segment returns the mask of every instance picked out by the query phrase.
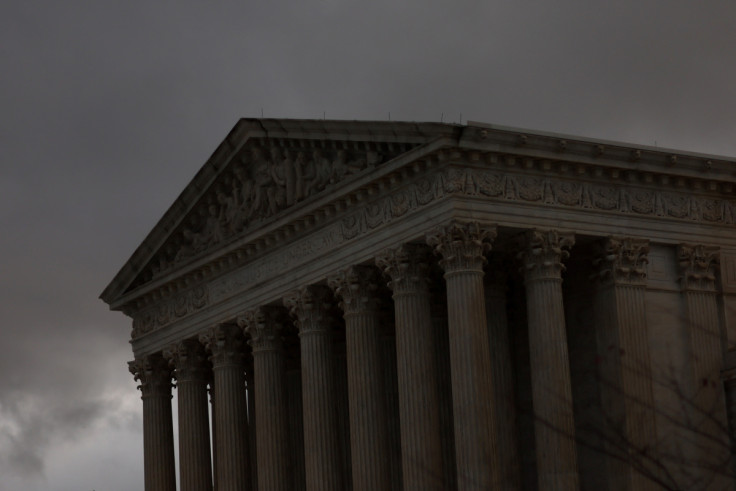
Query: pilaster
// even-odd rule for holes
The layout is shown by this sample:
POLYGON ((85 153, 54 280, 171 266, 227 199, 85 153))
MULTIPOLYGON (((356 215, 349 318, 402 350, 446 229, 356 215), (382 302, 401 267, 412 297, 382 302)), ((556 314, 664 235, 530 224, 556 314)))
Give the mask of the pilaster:
POLYGON ((343 482, 335 397, 335 383, 331 325, 332 295, 327 287, 309 286, 285 296, 283 300, 284 304, 289 310, 299 330, 301 353, 305 466, 306 472, 306 487, 307 491, 326 490, 342 491, 343 482))
POLYGON ((597 267, 598 286, 595 301, 596 337, 598 348, 599 376, 605 427, 601 431, 606 449, 608 480, 613 489, 656 490, 656 484, 648 478, 659 474, 659 469, 652 468, 649 454, 657 445, 656 423, 649 341, 647 330, 645 297, 646 291, 646 270, 649 240, 620 237, 608 237, 600 242, 598 257, 593 261, 597 267))
POLYGON ((178 395, 179 453, 180 491, 212 491, 212 465, 210 451, 209 412, 207 392, 207 386, 211 376, 211 370, 203 347, 197 340, 186 340, 172 346, 164 352, 164 356, 175 370, 175 375, 178 395))
POLYGON ((491 241, 495 238, 496 230, 493 226, 488 227, 475 222, 468 223, 455 221, 427 235, 427 242, 441 258, 440 265, 445 271, 444 276, 447 288, 448 322, 451 370, 454 426, 458 490, 505 487, 501 481, 498 457, 495 411, 491 373, 491 362, 483 279, 483 267, 486 263, 485 254, 490 251, 491 241))
POLYGON ((442 462, 438 390, 436 376, 436 359, 434 333, 431 323, 430 299, 428 285, 429 252, 426 247, 408 244, 398 248, 385 251, 376 258, 376 263, 390 280, 388 285, 393 291, 395 318, 398 386, 399 394, 403 482, 405 491, 416 490, 444 490, 442 462))
POLYGON ((214 408, 216 453, 215 470, 217 478, 218 491, 242 491, 251 489, 250 462, 248 435, 247 404, 245 386, 245 341, 239 327, 233 324, 219 324, 200 336, 200 340, 210 354, 214 374, 215 400, 214 408))
POLYGON ((569 490, 578 488, 577 463, 572 395, 561 282, 564 268, 562 261, 569 256, 568 250, 574 243, 574 234, 554 231, 531 230, 526 233, 520 258, 522 259, 527 297, 527 307, 533 404, 534 408, 538 479, 540 489, 551 490, 569 490))
POLYGON ((692 412, 692 423, 698 443, 699 455, 695 456, 696 464, 704 470, 719 466, 723 467, 729 456, 729 444, 723 429, 728 427, 724 386, 721 380, 721 372, 723 368, 724 352, 718 301, 718 288, 716 274, 719 264, 719 248, 696 244, 680 244, 677 249, 677 255, 680 268, 680 284, 685 303, 686 324, 690 338, 691 359, 693 386, 689 392, 693 397, 692 412))
POLYGON ((351 450, 352 457, 353 489, 369 491, 373 490, 390 489, 390 472, 386 405, 381 368, 379 300, 377 296, 378 282, 375 268, 356 266, 347 269, 329 278, 328 283, 341 300, 340 304, 345 318, 351 450))
POLYGON ((165 359, 159 353, 139 358, 129 363, 129 370, 140 383, 138 387, 142 391, 143 409, 144 474, 145 491, 176 491, 175 463, 174 454, 172 413, 171 405, 172 371, 165 359))
POLYGON ((252 348, 254 367, 253 371, 254 385, 258 394, 254 401, 256 418, 259 424, 255 427, 257 452, 256 457, 258 471, 258 490, 291 490, 289 454, 288 425, 284 352, 280 331, 285 321, 283 309, 272 307, 262 307, 248 312, 238 319, 238 323, 250 338, 249 342, 252 348))

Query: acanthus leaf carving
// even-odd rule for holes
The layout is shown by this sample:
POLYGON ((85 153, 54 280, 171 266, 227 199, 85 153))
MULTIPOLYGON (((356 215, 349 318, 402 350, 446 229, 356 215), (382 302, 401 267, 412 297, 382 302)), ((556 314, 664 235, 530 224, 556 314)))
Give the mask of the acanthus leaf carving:
POLYGON ((522 262, 526 280, 561 280, 561 274, 565 269, 563 262, 569 255, 568 250, 573 246, 575 241, 573 233, 562 233, 555 230, 542 230, 534 229, 526 232, 522 241, 522 251, 518 254, 522 262))
POLYGON ((345 316, 359 313, 372 312, 376 312, 380 306, 380 300, 377 295, 379 284, 377 272, 375 268, 368 266, 352 266, 328 277, 328 284, 335 293, 336 297, 340 298, 339 306, 343 311, 345 316))
POLYGON ((692 290, 714 292, 716 291, 716 270, 719 263, 719 248, 714 246, 709 246, 698 244, 680 244, 677 249, 677 255, 680 268, 680 276, 679 280, 683 290, 692 290))
POLYGON ((485 255, 490 251, 492 242, 495 238, 497 233, 496 227, 483 225, 477 222, 454 221, 427 234, 426 241, 434 250, 437 255, 441 256, 440 263, 446 274, 463 271, 481 271, 486 262, 485 255))
POLYGON ((135 380, 140 382, 139 388, 142 393, 142 398, 153 397, 171 397, 172 379, 172 370, 168 363, 159 352, 157 353, 137 358, 133 361, 128 362, 129 370, 134 376, 135 380))
POLYGON ((266 351, 279 351, 283 349, 283 345, 282 338, 280 333, 288 321, 282 308, 271 306, 264 306, 246 312, 237 318, 237 323, 243 329, 245 334, 249 337, 248 342, 252 348, 254 353, 266 351))
POLYGON ((300 336, 307 334, 330 332, 334 320, 333 315, 334 303, 332 293, 328 287, 319 285, 310 285, 291 292, 284 296, 283 303, 287 308, 295 323, 299 331, 300 336))
POLYGON ((215 369, 222 366, 233 365, 245 365, 245 341, 240 328, 236 325, 232 324, 222 323, 210 328, 204 333, 199 336, 199 340, 204 346, 215 369))
POLYGON ((649 251, 649 240, 612 236, 605 239, 600 243, 600 251, 594 263, 598 268, 598 277, 602 282, 620 285, 646 285, 646 266, 648 262, 647 256, 649 251))

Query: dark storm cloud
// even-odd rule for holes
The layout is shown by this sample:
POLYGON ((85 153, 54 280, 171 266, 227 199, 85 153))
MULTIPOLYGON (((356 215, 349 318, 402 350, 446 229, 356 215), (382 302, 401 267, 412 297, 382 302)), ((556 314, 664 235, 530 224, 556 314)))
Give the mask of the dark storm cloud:
MULTIPOLYGON (((730 0, 699 3, 680 1, 632 2, 462 2, 353 2, 334 1, 203 4, 199 2, 2 2, 0 11, 0 279, 0 473, 38 474, 48 468, 53 448, 121 426, 139 432, 139 419, 110 410, 125 400, 138 407, 138 395, 127 371, 129 323, 120 313, 110 313, 96 297, 240 116, 272 117, 386 119, 461 121, 472 120, 736 156, 736 68, 734 60, 736 8, 730 0)), ((106 489, 135 489, 139 481, 111 483, 106 489)), ((66 476, 71 490, 81 488, 84 478, 66 476)), ((110 445, 100 440, 100 455, 110 445)))

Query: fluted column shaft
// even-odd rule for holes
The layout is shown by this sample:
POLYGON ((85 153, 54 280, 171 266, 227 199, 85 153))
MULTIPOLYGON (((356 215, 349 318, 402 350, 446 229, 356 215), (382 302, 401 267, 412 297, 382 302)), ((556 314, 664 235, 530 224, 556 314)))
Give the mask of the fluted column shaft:
POLYGON ((172 374, 169 365, 160 354, 154 354, 137 359, 128 365, 136 380, 141 382, 140 388, 142 393, 143 407, 144 476, 145 491, 176 491, 176 483, 171 400, 172 374))
POLYGON ((212 470, 210 450, 210 441, 207 387, 211 372, 204 348, 200 343, 194 340, 187 340, 171 347, 163 353, 175 370, 177 383, 178 401, 180 491, 212 491, 212 470))
POLYGON ((331 294, 326 287, 311 286, 284 297, 284 304, 290 309, 299 329, 301 352, 305 467, 306 473, 306 489, 310 491, 325 490, 341 491, 343 486, 335 394, 334 364, 331 327, 330 322, 331 294))
POLYGON ((377 286, 375 271, 371 268, 352 267, 330 278, 329 283, 340 298, 345 320, 351 451, 352 459, 353 489, 368 491, 390 489, 391 482, 386 404, 381 367, 380 323, 378 299, 375 293, 377 286))
POLYGON ((495 236, 496 232, 494 227, 482 227, 477 223, 454 222, 428 235, 427 241, 442 258, 439 263, 445 272, 444 276, 447 287, 448 325, 449 334, 457 479, 458 490, 488 489, 502 485, 499 475, 493 394, 490 349, 488 335, 483 278, 484 254, 490 250, 490 242, 495 236))
POLYGON ((215 471, 217 475, 218 491, 242 491, 251 489, 246 392, 245 391, 245 364, 244 341, 240 328, 235 325, 223 324, 210 329, 200 340, 211 354, 214 380, 215 404, 215 430, 216 454, 215 471))
MULTIPOLYGON (((715 273, 719 262, 719 251, 717 247, 681 244, 677 250, 680 267, 680 280, 685 302, 686 320, 690 336, 690 340, 693 380, 693 425, 697 430, 699 454, 694 457, 703 468, 724 468, 729 457, 729 444, 723 429, 728 427, 728 421, 724 388, 721 378, 721 371, 723 367, 723 348, 718 301, 718 292, 715 273)), ((713 484, 710 489, 725 485, 725 481, 713 484)))
POLYGON ((578 488, 577 464, 572 396, 561 283, 562 259, 567 256, 565 249, 573 245, 573 234, 559 234, 554 231, 545 232, 534 230, 527 234, 525 246, 522 256, 525 274, 533 403, 534 408, 538 479, 540 489, 551 490, 569 490, 578 488))
POLYGON ((389 285, 393 291, 395 315, 397 366, 400 412, 402 465, 404 490, 440 490, 444 488, 443 480, 438 390, 436 375, 436 357, 430 307, 430 297, 427 282, 428 257, 426 249, 407 246, 387 251, 376 259, 378 265, 390 279, 389 285))
POLYGON ((599 287, 596 297, 596 329, 602 402, 607 427, 601 429, 607 450, 608 482, 617 489, 656 489, 656 484, 647 477, 658 473, 660 469, 650 469, 649 459, 642 457, 656 445, 657 441, 649 341, 647 331, 645 296, 646 292, 646 267, 649 244, 647 240, 618 237, 609 237, 600 243, 600 255, 594 261, 598 268, 599 287))
POLYGON ((282 340, 279 332, 285 320, 280 309, 264 307, 248 312, 238 320, 239 325, 243 326, 250 337, 250 344, 252 348, 254 365, 253 369, 254 383, 258 395, 255 399, 255 410, 258 423, 256 427, 256 458, 258 470, 258 490, 285 491, 291 489, 291 478, 289 460, 288 419, 286 400, 285 362, 282 340))

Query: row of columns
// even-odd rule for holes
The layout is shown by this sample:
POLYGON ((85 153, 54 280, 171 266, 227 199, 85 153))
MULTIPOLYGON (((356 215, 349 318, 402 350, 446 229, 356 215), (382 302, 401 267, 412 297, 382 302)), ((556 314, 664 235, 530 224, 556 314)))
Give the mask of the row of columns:
MULTIPOLYGON (((430 280, 431 250, 424 244, 407 244, 382 252, 374 261, 387 280, 393 296, 402 477, 404 490, 479 489, 515 489, 519 487, 518 450, 513 428, 513 403, 507 401, 513 382, 503 291, 484 286, 484 265, 497 229, 493 226, 455 221, 429 234, 425 240, 439 257, 446 287, 455 471, 452 483, 443 470, 443 440, 435 331, 432 327, 430 280)), ((290 431, 284 349, 280 330, 291 321, 279 307, 266 306, 244 313, 236 323, 216 325, 194 341, 181 342, 164 353, 131 363, 143 390, 146 490, 174 490, 171 420, 171 367, 175 368, 179 390, 181 491, 212 489, 206 385, 211 381, 213 402, 214 477, 218 491, 251 489, 251 462, 255 461, 258 490, 291 490, 290 431), (253 355, 253 381, 258 395, 246 402, 244 342, 248 336, 253 355), (249 401, 255 404, 255 456, 250 455, 247 418, 249 401), (204 360, 206 351, 211 362, 211 372, 204 360)), ((392 471, 387 379, 383 376, 380 276, 374 267, 351 266, 326 279, 329 287, 312 285, 286 295, 282 300, 299 330, 301 361, 304 464, 307 490, 343 490, 346 485, 339 438, 331 322, 333 297, 338 297, 345 322, 352 486, 357 490, 391 489, 392 471)), ((540 489, 575 489, 579 488, 572 397, 562 292, 563 261, 574 243, 574 234, 534 230, 524 233, 520 255, 525 283, 537 472, 540 489)), ((641 266, 646 260, 647 242, 609 239, 600 261, 601 277, 599 347, 614 345, 633 354, 636 370, 626 370, 619 357, 604 365, 602 373, 633 391, 632 397, 621 402, 611 393, 605 394, 621 412, 622 431, 638 445, 654 439, 653 402, 643 303, 645 287, 641 266), (632 250, 638 254, 631 265, 632 250)), ((624 458, 622 489, 646 489, 624 458)), ((693 299, 693 310, 704 303, 693 299)))

